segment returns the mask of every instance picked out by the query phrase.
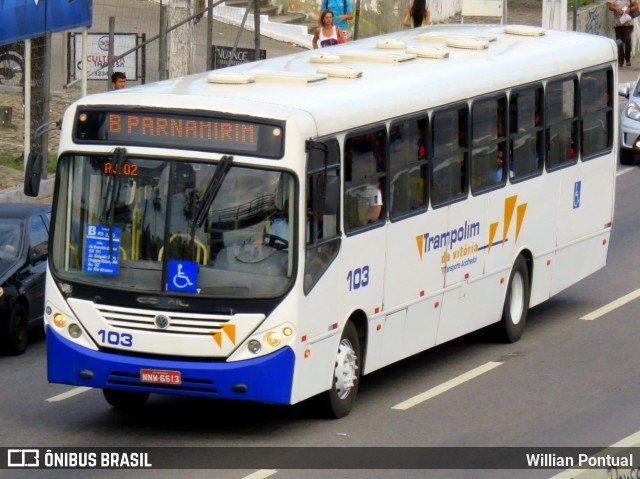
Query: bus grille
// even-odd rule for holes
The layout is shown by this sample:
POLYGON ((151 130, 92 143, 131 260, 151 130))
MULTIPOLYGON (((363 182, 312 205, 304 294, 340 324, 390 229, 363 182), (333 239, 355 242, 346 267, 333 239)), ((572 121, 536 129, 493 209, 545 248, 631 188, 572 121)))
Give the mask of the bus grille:
POLYGON ((146 330, 163 333, 173 333, 197 335, 210 335, 211 330, 220 330, 222 326, 232 320, 231 316, 178 312, 171 312, 124 308, 113 306, 95 304, 96 309, 106 323, 115 328, 133 330, 146 330), (167 326, 163 326, 166 320, 167 326))
POLYGON ((215 395, 219 392, 211 379, 182 378, 182 383, 178 385, 163 384, 141 383, 139 374, 134 374, 118 371, 111 371, 107 380, 108 385, 115 385, 133 387, 155 388, 164 392, 173 391, 178 391, 204 393, 215 395))

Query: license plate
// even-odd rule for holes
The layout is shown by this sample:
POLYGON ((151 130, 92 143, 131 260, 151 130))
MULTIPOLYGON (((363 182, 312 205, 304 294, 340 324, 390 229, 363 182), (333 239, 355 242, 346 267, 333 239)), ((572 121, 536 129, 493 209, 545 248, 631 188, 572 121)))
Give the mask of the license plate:
POLYGON ((181 375, 180 371, 154 370, 144 369, 140 371, 140 376, 141 382, 147 383, 162 384, 181 384, 181 375))

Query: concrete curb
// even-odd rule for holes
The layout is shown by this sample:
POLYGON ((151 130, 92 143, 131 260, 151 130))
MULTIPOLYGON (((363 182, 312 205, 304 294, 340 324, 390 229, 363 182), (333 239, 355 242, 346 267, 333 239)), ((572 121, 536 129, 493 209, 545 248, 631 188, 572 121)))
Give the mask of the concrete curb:
POLYGON ((34 198, 24 195, 24 186, 20 185, 2 190, 0 190, 0 202, 5 203, 32 203, 41 202, 48 198, 50 200, 52 196, 54 187, 55 179, 55 175, 51 175, 47 178, 42 180, 40 185, 39 196, 34 198))

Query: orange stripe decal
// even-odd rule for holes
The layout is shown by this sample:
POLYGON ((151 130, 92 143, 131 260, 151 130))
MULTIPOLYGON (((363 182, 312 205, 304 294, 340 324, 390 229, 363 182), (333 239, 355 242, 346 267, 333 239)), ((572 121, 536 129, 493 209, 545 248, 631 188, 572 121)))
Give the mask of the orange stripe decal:
POLYGON ((517 212, 516 236, 515 241, 517 242, 520 230, 522 225, 526 210, 527 207, 527 203, 525 203, 517 206, 517 212))
POLYGON ((492 245, 494 241, 497 230, 499 224, 498 222, 490 224, 489 237, 489 239, 487 247, 487 251, 490 252, 492 245))
POLYGON ((236 341, 235 334, 236 330, 236 326, 233 324, 224 324, 223 326, 222 324, 222 329, 226 334, 234 345, 235 345, 236 341))
POLYGON ((507 238, 508 232, 515 208, 516 203, 517 199, 517 195, 514 195, 505 199, 504 225, 503 228, 503 236, 502 238, 503 244, 505 243, 507 238))
POLYGON ((424 243, 424 239, 423 235, 418 235, 417 237, 416 235, 416 240, 419 252, 420 259, 422 260, 423 250, 424 243))
POLYGON ((210 333, 213 338, 220 348, 221 346, 222 348, 221 341, 222 343, 221 336, 221 332, 219 331, 210 331, 210 333))

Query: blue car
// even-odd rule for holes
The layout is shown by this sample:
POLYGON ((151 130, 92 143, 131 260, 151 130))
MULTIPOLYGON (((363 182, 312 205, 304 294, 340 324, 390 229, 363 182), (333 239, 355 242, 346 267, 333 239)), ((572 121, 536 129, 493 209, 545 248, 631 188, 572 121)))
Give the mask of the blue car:
POLYGON ((13 355, 22 354, 27 349, 29 329, 43 324, 45 281, 48 249, 48 241, 51 209, 50 205, 11 203, 0 203, 0 353, 13 355))

